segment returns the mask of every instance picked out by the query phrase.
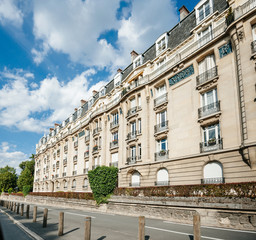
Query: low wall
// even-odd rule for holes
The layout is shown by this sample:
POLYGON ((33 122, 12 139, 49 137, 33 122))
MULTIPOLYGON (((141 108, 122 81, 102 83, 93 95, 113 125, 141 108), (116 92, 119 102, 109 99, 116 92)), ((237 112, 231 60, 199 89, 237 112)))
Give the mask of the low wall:
POLYGON ((256 231, 256 200, 247 198, 202 198, 196 197, 190 198, 180 197, 170 198, 148 197, 138 197, 116 196, 112 196, 108 204, 104 204, 99 206, 93 200, 72 199, 48 197, 36 196, 29 195, 25 197, 9 195, 10 196, 2 195, 1 200, 21 202, 28 204, 45 205, 58 207, 62 207, 92 211, 97 211, 124 215, 137 216, 143 215, 148 218, 155 218, 170 221, 182 223, 192 224, 193 220, 193 216, 197 211, 201 216, 201 221, 202 225, 207 226, 230 228, 244 230, 252 230, 256 231))

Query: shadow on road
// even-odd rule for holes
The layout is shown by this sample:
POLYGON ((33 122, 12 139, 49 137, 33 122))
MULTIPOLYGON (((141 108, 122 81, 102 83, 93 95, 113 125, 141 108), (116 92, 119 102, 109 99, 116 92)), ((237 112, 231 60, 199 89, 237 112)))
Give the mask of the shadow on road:
POLYGON ((145 238, 145 240, 150 240, 150 236, 148 235, 146 235, 145 238))
POLYGON ((75 228, 69 231, 64 233, 63 235, 66 235, 79 229, 81 228, 75 228))
POLYGON ((106 236, 103 236, 97 239, 98 240, 102 240, 106 238, 106 236))
POLYGON ((189 240, 194 240, 194 239, 193 235, 189 235, 189 240))

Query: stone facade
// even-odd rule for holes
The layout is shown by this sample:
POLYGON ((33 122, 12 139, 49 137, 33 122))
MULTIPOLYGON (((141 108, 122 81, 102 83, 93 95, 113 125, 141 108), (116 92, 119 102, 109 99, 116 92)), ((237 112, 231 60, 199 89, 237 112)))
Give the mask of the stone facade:
POLYGON ((113 165, 119 168, 119 187, 140 186, 195 184, 208 183, 223 183, 256 181, 256 22, 256 0, 215 0, 201 1, 196 5, 195 9, 184 18, 174 28, 160 36, 154 44, 142 54, 133 55, 133 62, 124 70, 117 73, 113 80, 86 101, 81 100, 81 106, 62 123, 51 129, 49 134, 41 139, 36 149, 36 157, 34 191, 90 191, 87 175, 88 171, 100 165, 113 165), (233 7, 231 12, 228 6, 233 7))

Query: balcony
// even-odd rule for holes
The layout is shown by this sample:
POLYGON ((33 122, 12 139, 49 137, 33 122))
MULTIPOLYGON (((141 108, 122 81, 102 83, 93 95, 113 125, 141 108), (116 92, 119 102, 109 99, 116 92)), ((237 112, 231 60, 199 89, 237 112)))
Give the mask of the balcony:
POLYGON ((113 163, 109 163, 110 168, 111 166, 119 168, 118 167, 118 162, 111 162, 113 163))
POLYGON ((129 186, 132 187, 139 187, 140 186, 140 182, 133 182, 135 183, 130 183, 129 186))
POLYGON ((155 186, 168 186, 170 183, 170 181, 155 181, 155 186))
POLYGON ((160 151, 155 153, 155 161, 160 161, 167 160, 169 156, 168 157, 169 151, 170 150, 160 150, 160 151))
POLYGON ((98 163, 97 165, 93 165, 92 167, 92 171, 93 170, 100 166, 98 163))
POLYGON ((213 138, 209 140, 207 141, 209 142, 201 142, 200 145, 200 152, 202 153, 212 151, 219 150, 223 148, 223 143, 222 138, 218 139, 213 138))
POLYGON ((75 141, 74 144, 74 148, 77 148, 78 146, 78 141, 75 141))
POLYGON ((86 135, 88 136, 85 136, 85 143, 89 141, 90 139, 90 135, 86 135))
POLYGON ((168 130, 168 121, 163 121, 165 122, 161 122, 161 123, 154 126, 154 130, 155 134, 161 133, 162 132, 168 130))
POLYGON ((219 178, 207 178, 201 179, 201 184, 218 184, 225 183, 225 178, 221 177, 217 177, 219 178))
POLYGON ((72 172, 73 177, 74 176, 77 175, 77 170, 76 170, 72 172))
POLYGON ((101 127, 98 127, 94 129, 93 132, 93 136, 97 134, 101 131, 101 127))
POLYGON ((114 121, 110 123, 110 129, 112 129, 119 126, 119 122, 118 121, 114 121))
POLYGON ((202 107, 198 109, 198 117, 199 119, 210 115, 216 113, 220 111, 220 101, 217 101, 202 107))
POLYGON ((160 96, 155 99, 154 100, 154 107, 155 107, 159 106, 168 102, 168 94, 166 93, 160 96))
POLYGON ((128 157, 127 160, 126 164, 131 165, 132 164, 136 164, 137 160, 137 156, 131 156, 133 157, 128 157))
POLYGON ((127 138, 127 140, 132 140, 136 139, 137 135, 137 131, 133 131, 133 132, 128 133, 127 138))
POLYGON ((110 149, 113 149, 118 147, 118 139, 116 139, 111 142, 110 143, 110 149))
POLYGON ((84 174, 88 174, 89 168, 84 168, 83 171, 84 174))
POLYGON ((256 52, 256 40, 255 40, 251 42, 251 50, 252 54, 255 54, 256 52))
POLYGON ((127 117, 130 117, 137 113, 137 111, 141 109, 141 107, 139 106, 135 106, 137 107, 134 107, 128 110, 127 115, 127 117))
POLYGON ((197 76, 196 79, 197 87, 201 85, 218 76, 218 73, 217 66, 214 67, 197 76))
POLYGON ((95 153, 99 151, 99 146, 95 145, 93 148, 93 151, 91 152, 95 153))
POLYGON ((59 164, 59 160, 56 164, 56 168, 59 168, 60 162, 59 164))
POLYGON ((67 158, 64 158, 63 161, 63 165, 67 165, 67 158))
POLYGON ((55 178, 58 178, 59 176, 59 174, 55 174, 55 178))
POLYGON ((89 156, 89 150, 88 150, 84 152, 84 158, 90 157, 89 156))
POLYGON ((78 156, 76 154, 73 158, 73 162, 76 163, 77 161, 78 156))
POLYGON ((63 172, 62 175, 62 177, 66 177, 66 172, 63 172))
POLYGON ((64 148, 64 152, 67 152, 68 150, 68 145, 65 145, 64 148))

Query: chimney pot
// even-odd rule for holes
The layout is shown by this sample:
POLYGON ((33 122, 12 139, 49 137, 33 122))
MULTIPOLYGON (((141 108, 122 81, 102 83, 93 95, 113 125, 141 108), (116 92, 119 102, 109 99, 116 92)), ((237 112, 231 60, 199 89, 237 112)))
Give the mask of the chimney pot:
POLYGON ((82 107, 87 101, 83 99, 82 99, 80 101, 82 107))
POLYGON ((96 90, 94 90, 92 91, 93 95, 93 96, 98 93, 96 90))
POLYGON ((134 60, 139 54, 133 50, 130 54, 131 54, 131 62, 135 61, 134 60))
POLYGON ((188 9, 183 5, 179 10, 180 14, 180 21, 182 21, 189 13, 188 9))
POLYGON ((123 70, 119 68, 117 71, 119 73, 123 72, 121 71, 123 70))

